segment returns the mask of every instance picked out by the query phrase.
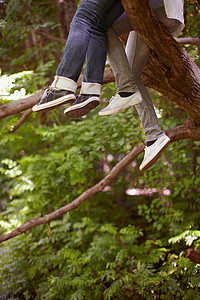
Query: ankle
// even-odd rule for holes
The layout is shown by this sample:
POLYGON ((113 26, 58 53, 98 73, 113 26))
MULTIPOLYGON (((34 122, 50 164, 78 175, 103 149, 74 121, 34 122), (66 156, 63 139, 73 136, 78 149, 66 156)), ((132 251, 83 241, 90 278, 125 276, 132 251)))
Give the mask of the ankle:
POLYGON ((147 143, 147 147, 148 147, 154 144, 157 140, 158 139, 156 139, 152 141, 148 141, 147 143))
POLYGON ((80 96, 84 96, 89 97, 93 96, 100 97, 100 95, 98 94, 88 94, 82 93, 78 95, 80 96))
POLYGON ((128 97, 134 94, 136 92, 119 92, 118 95, 119 93, 120 97, 128 97))

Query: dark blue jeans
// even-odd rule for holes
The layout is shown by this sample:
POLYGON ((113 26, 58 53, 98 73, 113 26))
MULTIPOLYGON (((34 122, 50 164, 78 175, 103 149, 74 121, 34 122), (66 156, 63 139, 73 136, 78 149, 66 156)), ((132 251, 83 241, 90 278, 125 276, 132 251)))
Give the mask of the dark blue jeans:
POLYGON ((101 83, 102 81, 106 57, 107 51, 106 31, 109 26, 122 14, 124 10, 120 0, 82 0, 70 25, 70 31, 60 64, 55 75, 57 75, 69 78, 77 82, 78 78, 80 74, 85 60, 88 47, 90 47, 89 55, 87 57, 87 61, 86 70, 88 67, 88 63, 90 63, 89 72, 87 72, 87 77, 83 80, 93 82, 91 78, 96 78, 95 82, 101 83), (95 69, 95 64, 98 60, 98 67, 95 69))

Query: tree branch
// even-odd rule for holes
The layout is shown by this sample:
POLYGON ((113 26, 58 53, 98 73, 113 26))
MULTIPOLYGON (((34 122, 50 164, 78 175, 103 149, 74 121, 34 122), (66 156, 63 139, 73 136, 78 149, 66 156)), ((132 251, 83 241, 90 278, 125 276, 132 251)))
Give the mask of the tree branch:
POLYGON ((0 119, 10 115, 16 114, 31 108, 33 107, 42 95, 44 91, 44 89, 36 93, 35 94, 23 99, 16 101, 3 105, 0 106, 0 119))
MULTIPOLYGON (((53 220, 75 209, 92 196, 101 191, 114 180, 119 173, 124 168, 136 157, 144 150, 144 144, 139 144, 128 154, 119 162, 116 165, 110 172, 107 176, 106 176, 98 183, 92 187, 88 189, 76 199, 70 203, 48 214, 43 217, 31 219, 22 225, 11 232, 7 234, 0 236, 0 243, 22 234, 35 227, 44 224, 48 223, 53 220)), ((200 140, 200 128, 196 128, 192 126, 184 125, 165 131, 170 138, 172 142, 183 139, 191 139, 196 138, 194 139, 200 140)))
MULTIPOLYGON (((35 30, 35 33, 43 36, 52 41, 59 42, 64 45, 65 45, 67 40, 63 38, 53 36, 49 34, 44 31, 40 30, 35 30)), ((187 44, 200 46, 200 39, 191 37, 186 37, 188 38, 175 38, 175 39, 179 44, 183 44, 183 45, 187 44)))
POLYGON ((13 128, 13 129, 10 130, 9 133, 14 133, 26 120, 32 112, 32 109, 29 109, 25 112, 24 112, 22 116, 17 122, 13 128))
POLYGON ((191 37, 186 37, 188 38, 176 38, 175 40, 180 44, 187 44, 200 46, 200 39, 191 37))
POLYGON ((35 33, 41 35, 45 37, 51 41, 56 42, 58 42, 64 45, 66 44, 66 39, 58 37, 53 36, 41 30, 35 30, 35 33))
MULTIPOLYGON (((1 105, 0 106, 0 119, 1 119, 8 116, 19 113, 28 109, 32 108, 37 102, 42 95, 44 91, 47 88, 43 88, 43 89, 36 93, 26 98, 16 101, 7 104, 1 105)), ((113 73, 111 69, 107 69, 104 73, 103 85, 114 81, 114 77, 113 73)), ((82 87, 81 86, 83 76, 81 74, 78 80, 78 88, 82 87)))
POLYGON ((147 81, 147 86, 153 87, 169 100, 175 103, 186 111, 196 122, 200 123, 200 69, 170 34, 161 22, 156 17, 150 8, 148 0, 122 0, 122 3, 133 27, 139 36, 141 36, 153 51, 153 54, 146 65, 143 71, 143 75, 147 81))
POLYGON ((188 248, 190 249, 187 249, 187 251, 186 258, 187 258, 191 261, 197 264, 200 264, 200 251, 199 251, 192 249, 188 248))

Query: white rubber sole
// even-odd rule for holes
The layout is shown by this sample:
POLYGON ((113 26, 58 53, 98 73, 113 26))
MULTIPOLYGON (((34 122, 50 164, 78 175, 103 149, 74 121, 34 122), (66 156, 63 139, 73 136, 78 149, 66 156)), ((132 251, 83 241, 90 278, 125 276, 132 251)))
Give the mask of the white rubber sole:
POLYGON ((51 101, 40 105, 37 104, 32 107, 32 111, 36 112, 39 111, 50 108, 55 108, 63 104, 69 103, 74 101, 76 98, 74 94, 68 94, 70 95, 66 95, 57 99, 51 101))

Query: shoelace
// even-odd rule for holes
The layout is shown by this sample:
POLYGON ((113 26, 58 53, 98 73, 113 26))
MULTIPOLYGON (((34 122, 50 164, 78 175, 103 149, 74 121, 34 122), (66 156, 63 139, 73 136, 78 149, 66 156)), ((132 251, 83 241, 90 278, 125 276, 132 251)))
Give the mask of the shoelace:
POLYGON ((109 102, 110 104, 115 98, 115 100, 119 98, 120 97, 117 93, 115 96, 112 96, 109 102))
POLYGON ((40 104, 43 99, 43 96, 47 97, 51 92, 53 90, 49 88, 45 90, 45 94, 37 101, 37 104, 40 104))
POLYGON ((46 88, 46 96, 47 96, 51 93, 52 89, 48 88, 47 90, 46 88))

